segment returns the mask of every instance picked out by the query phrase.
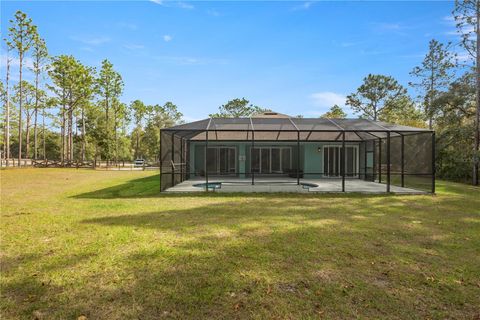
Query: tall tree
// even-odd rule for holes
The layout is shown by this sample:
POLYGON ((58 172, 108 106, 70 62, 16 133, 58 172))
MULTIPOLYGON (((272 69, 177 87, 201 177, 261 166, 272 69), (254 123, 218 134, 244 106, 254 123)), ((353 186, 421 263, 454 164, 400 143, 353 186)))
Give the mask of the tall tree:
POLYGON ((61 146, 62 161, 73 161, 73 130, 75 126, 74 121, 74 117, 78 112, 78 108, 89 102, 92 97, 94 90, 94 86, 93 70, 82 64, 72 56, 61 55, 53 59, 49 73, 51 79, 54 85, 49 87, 55 95, 56 104, 60 106, 61 124, 61 146))
POLYGON ((209 117, 219 118, 224 117, 248 117, 258 113, 264 112, 269 110, 250 104, 249 100, 244 98, 240 99, 236 98, 229 101, 225 104, 219 107, 219 113, 210 114, 209 117))
POLYGON ((453 12, 454 18, 456 22, 457 29, 461 35, 461 43, 463 47, 468 53, 472 61, 475 77, 476 99, 475 125, 473 153, 473 172, 472 181, 474 185, 479 185, 480 142, 480 1, 476 0, 455 0, 455 8, 453 12))
MULTIPOLYGON (((34 123, 34 159, 37 159, 38 155, 38 135, 37 124, 38 114, 40 109, 45 108, 44 104, 42 108, 40 105, 41 101, 40 90, 40 77, 46 66, 48 54, 47 48, 44 39, 40 38, 37 33, 34 40, 32 56, 33 58, 33 66, 32 70, 35 75, 35 89, 36 93, 35 98, 34 123)), ((45 102, 45 100, 42 101, 45 102)))
POLYGON ((124 103, 119 102, 117 98, 115 98, 112 103, 113 119, 114 143, 115 150, 114 159, 115 163, 119 162, 118 161, 119 149, 118 151, 119 143, 119 129, 123 128, 128 123, 129 119, 128 106, 124 103))
POLYGON ((16 51, 19 58, 19 90, 20 94, 19 99, 19 110, 18 141, 19 145, 18 152, 18 159, 21 160, 22 156, 22 120, 23 96, 22 83, 23 85, 22 77, 23 65, 25 54, 31 49, 37 33, 37 28, 32 24, 32 20, 24 13, 20 11, 17 11, 14 16, 14 20, 10 20, 11 26, 9 29, 9 39, 7 42, 8 47, 16 51))
POLYGON ((450 52, 448 50, 448 45, 446 47, 441 43, 433 39, 429 43, 429 50, 420 66, 416 66, 409 74, 418 79, 416 81, 408 83, 413 87, 419 89, 421 98, 424 108, 424 112, 428 120, 430 131, 433 127, 433 122, 436 112, 433 107, 433 102, 441 91, 442 90, 447 88, 453 77, 452 69, 457 65, 454 60, 455 56, 450 52))
POLYGON ((123 88, 123 83, 121 75, 113 69, 113 64, 106 59, 102 61, 102 64, 97 81, 97 91, 101 99, 101 104, 104 110, 105 114, 105 140, 103 144, 105 149, 105 154, 107 158, 107 166, 111 156, 111 143, 110 130, 111 132, 110 116, 112 100, 117 98, 121 95, 123 88))
POLYGON ((179 113, 177 106, 171 102, 167 102, 162 106, 157 104, 151 107, 151 111, 149 119, 145 129, 145 144, 147 151, 148 158, 158 161, 158 151, 160 147, 160 133, 161 129, 165 128, 170 127, 181 122, 183 115, 180 111, 179 113))
POLYGON ((416 105, 408 95, 402 95, 402 96, 394 100, 389 108, 385 109, 380 116, 379 120, 392 123, 403 125, 423 128, 426 127, 425 116, 423 112, 416 105))
POLYGON ((9 55, 9 50, 7 50, 6 67, 6 71, 5 94, 5 100, 4 102, 5 108, 5 152, 6 166, 9 167, 10 151, 10 100, 9 89, 10 69, 11 59, 9 55))
POLYGON ((136 100, 132 102, 131 101, 130 108, 132 110, 134 121, 135 126, 134 133, 135 137, 134 150, 134 156, 136 160, 140 155, 139 156, 140 138, 140 134, 142 129, 142 125, 148 112, 148 108, 143 102, 139 100, 136 100))
POLYGON ((24 101, 22 110, 25 116, 25 134, 26 138, 25 145, 25 154, 26 158, 31 158, 30 147, 30 139, 32 119, 34 114, 34 102, 36 94, 35 87, 27 81, 23 80, 22 82, 15 85, 14 90, 15 94, 12 101, 16 102, 19 106, 21 99, 24 101))
POLYGON ((395 103, 397 100, 406 94, 406 89, 402 86, 391 76, 369 74, 368 76, 363 79, 363 84, 358 88, 356 92, 347 96, 346 104, 351 106, 355 113, 360 113, 362 117, 371 119, 375 121, 380 120, 381 115, 388 110, 388 109, 399 105, 395 103))
POLYGON ((439 111, 435 127, 437 140, 437 170, 439 177, 464 182, 472 180, 472 172, 471 168, 474 159, 473 154, 475 150, 471 147, 474 143, 474 135, 472 134, 475 129, 476 98, 475 73, 466 73, 450 85, 448 91, 440 93, 433 103, 434 107, 439 111))
POLYGON ((0 160, 6 159, 6 129, 5 131, 6 125, 6 112, 5 114, 6 107, 5 109, 6 103, 6 93, 3 81, 0 81, 0 101, 2 104, 1 120, 3 121, 3 134, 2 138, 3 152, 2 157, 0 160))
POLYGON ((335 105, 331 107, 329 111, 319 117, 323 118, 333 118, 342 119, 347 117, 347 115, 342 108, 335 104, 335 105))

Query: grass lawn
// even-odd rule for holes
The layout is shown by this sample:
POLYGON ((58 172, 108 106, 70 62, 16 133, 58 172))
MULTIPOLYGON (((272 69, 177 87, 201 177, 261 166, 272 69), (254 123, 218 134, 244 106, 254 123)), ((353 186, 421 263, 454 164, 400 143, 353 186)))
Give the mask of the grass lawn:
POLYGON ((75 319, 83 314, 89 319, 146 319, 175 318, 182 319, 249 318, 306 319, 310 318, 475 319, 480 318, 480 190, 470 186, 444 182, 438 182, 438 195, 406 196, 352 195, 258 194, 158 195, 158 172, 117 172, 65 169, 18 169, 1 171, 1 319, 75 319))

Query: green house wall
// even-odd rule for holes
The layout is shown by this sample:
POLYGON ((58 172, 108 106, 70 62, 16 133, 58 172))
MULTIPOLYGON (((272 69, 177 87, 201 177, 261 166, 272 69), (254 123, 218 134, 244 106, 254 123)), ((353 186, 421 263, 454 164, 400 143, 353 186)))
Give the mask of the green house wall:
MULTIPOLYGON (((325 142, 300 142, 300 169, 307 173, 304 178, 320 178, 323 173, 323 147, 326 145, 341 145, 341 143, 325 142)), ((239 178, 244 178, 250 170, 250 154, 251 142, 215 142, 213 141, 208 143, 209 146, 222 146, 235 147, 237 150, 237 166, 236 170, 239 174, 239 178), (246 161, 240 161, 239 158, 244 158, 246 161)), ((205 153, 205 142, 191 142, 190 143, 190 173, 191 177, 203 175, 203 172, 195 172, 195 168, 204 168, 205 153)), ((295 169, 297 162, 297 147, 296 143, 286 142, 256 142, 255 147, 266 146, 290 146, 292 149, 292 168, 295 169)), ((364 164, 362 153, 363 148, 359 148, 359 170, 361 171, 364 164)), ((347 143, 347 145, 359 145, 359 143, 347 143)))

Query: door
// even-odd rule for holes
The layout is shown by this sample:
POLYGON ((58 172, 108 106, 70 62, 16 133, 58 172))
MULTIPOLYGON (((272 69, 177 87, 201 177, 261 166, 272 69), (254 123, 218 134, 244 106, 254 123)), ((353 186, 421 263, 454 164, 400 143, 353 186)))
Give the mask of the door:
POLYGON ((221 175, 236 174, 236 147, 209 147, 207 151, 207 170, 209 174, 214 175, 221 175))
POLYGON ((255 147, 251 149, 251 170, 253 173, 268 174, 281 174, 289 172, 291 168, 291 147, 255 147))
MULTIPOLYGON (((340 177, 342 173, 341 172, 341 162, 342 156, 341 152, 342 146, 324 146, 323 151, 323 156, 324 176, 329 177, 340 177)), ((358 153, 358 146, 346 146, 345 151, 345 177, 358 177, 358 168, 359 164, 358 153)))

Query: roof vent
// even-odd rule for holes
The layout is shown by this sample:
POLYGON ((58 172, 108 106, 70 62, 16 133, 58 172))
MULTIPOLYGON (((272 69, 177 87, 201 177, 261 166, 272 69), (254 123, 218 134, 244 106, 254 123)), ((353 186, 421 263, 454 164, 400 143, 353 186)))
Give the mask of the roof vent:
POLYGON ((273 111, 266 111, 261 113, 253 115, 252 117, 255 118, 289 118, 289 116, 284 114, 273 111))

